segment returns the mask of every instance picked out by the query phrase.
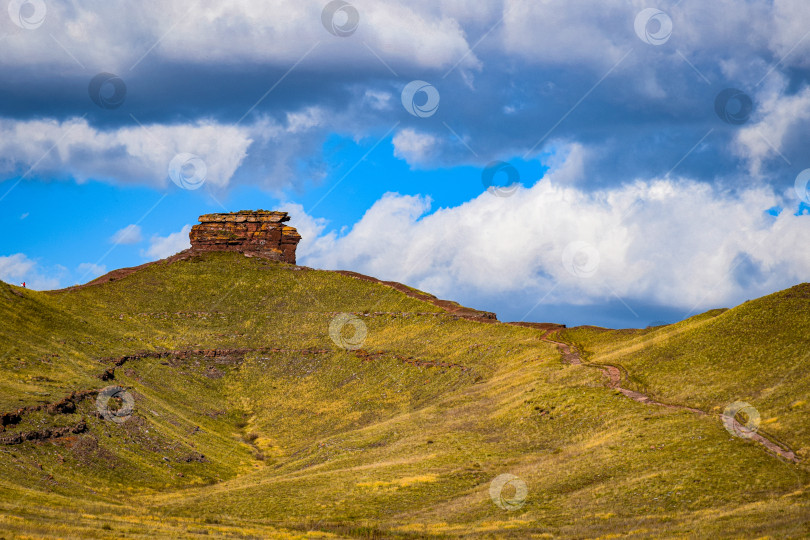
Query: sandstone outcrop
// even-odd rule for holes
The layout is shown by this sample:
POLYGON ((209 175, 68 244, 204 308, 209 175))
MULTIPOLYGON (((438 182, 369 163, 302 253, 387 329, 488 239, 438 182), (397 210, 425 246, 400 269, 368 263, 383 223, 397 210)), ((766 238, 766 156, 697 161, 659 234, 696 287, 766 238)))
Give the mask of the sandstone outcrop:
POLYGON ((221 213, 201 215, 199 219, 200 224, 193 226, 190 233, 191 252, 234 251, 250 256, 257 256, 292 264, 296 262, 295 253, 297 245, 301 238, 296 229, 283 224, 290 219, 286 212, 258 210, 232 213, 221 213))

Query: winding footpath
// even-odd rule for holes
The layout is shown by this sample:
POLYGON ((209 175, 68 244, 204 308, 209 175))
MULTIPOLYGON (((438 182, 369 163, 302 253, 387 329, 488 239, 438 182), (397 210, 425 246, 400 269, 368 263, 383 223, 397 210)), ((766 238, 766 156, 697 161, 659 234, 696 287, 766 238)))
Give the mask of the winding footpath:
MULTIPOLYGON (((534 328, 543 333, 539 339, 555 345, 560 350, 564 361, 572 365, 582 365, 598 369, 608 378, 608 387, 617 390, 630 399, 646 405, 664 407, 669 409, 690 411, 702 416, 710 416, 706 411, 682 405, 669 404, 657 401, 642 393, 622 387, 622 371, 618 366, 584 363, 578 350, 566 343, 554 340, 548 337, 565 326, 552 323, 499 322, 494 313, 468 308, 457 303, 440 299, 434 296, 393 281, 386 281, 354 272, 337 270, 338 274, 387 286, 408 296, 437 306, 450 316, 490 324, 506 324, 534 328)), ((130 360, 151 356, 188 355, 218 356, 254 352, 287 352, 281 348, 241 349, 150 352, 133 354, 112 359, 113 365, 98 377, 102 380, 114 379, 114 370, 130 360)), ((773 454, 794 463, 800 461, 793 450, 786 445, 774 441, 757 432, 748 431, 735 419, 720 415, 724 426, 737 433, 745 433, 744 437, 756 442, 773 454)), ((66 289, 71 291, 120 278, 158 262, 172 262, 191 257, 189 249, 161 261, 152 262, 136 267, 117 270, 86 284, 66 289)), ((455 364, 426 361, 394 354, 401 361, 421 367, 460 368, 465 371, 470 368, 455 364)), ((0 415, 0 432, 4 431, 6 425, 18 422, 25 409, 0 415)), ((363 360, 374 360, 385 352, 369 353, 365 351, 357 351, 356 355, 363 360)), ((15 437, 6 441, 0 438, 0 444, 13 444, 21 442, 15 437)), ((403 316, 403 313, 374 312, 374 315, 403 316)), ((324 353, 327 350, 305 350, 311 354, 324 353)), ((294 266, 295 270, 311 270, 306 267, 294 266)), ((437 316, 437 312, 414 314, 437 316)), ((62 436, 61 431, 47 436, 62 436)), ((82 425, 72 429, 87 429, 82 425)), ((356 315, 369 316, 368 312, 356 315)))
MULTIPOLYGON (((647 405, 658 406, 672 409, 689 411, 704 416, 709 416, 707 412, 687 406, 663 403, 655 400, 644 394, 625 388, 621 387, 622 375, 621 371, 617 366, 591 364, 583 362, 579 351, 565 343, 551 339, 549 335, 555 330, 548 330, 541 336, 542 340, 556 345, 563 357, 564 361, 572 365, 582 365, 599 369, 609 380, 608 387, 617 390, 630 399, 647 405)), ((745 432, 745 437, 756 442, 773 454, 796 464, 800 461, 793 450, 786 446, 769 439, 757 432, 746 431, 734 418, 725 417, 721 415, 724 425, 728 423, 732 430, 738 433, 745 432)))
MULTIPOLYGON (((663 407, 675 410, 686 410, 702 416, 710 416, 706 411, 682 405, 669 404, 657 401, 642 393, 622 387, 622 370, 615 366, 584 363, 578 350, 565 343, 551 339, 549 336, 563 328, 562 325, 550 323, 506 322, 504 324, 534 328, 541 332, 541 340, 554 344, 560 351, 565 361, 573 365, 583 365, 601 370, 609 380, 609 388, 617 390, 630 399, 646 405, 663 407)), ((485 323, 500 323, 493 313, 467 308, 456 303, 442 300, 432 295, 405 286, 397 282, 385 281, 361 274, 345 271, 336 272, 357 279, 373 282, 391 287, 411 297, 433 304, 453 316, 485 323)), ((745 437, 759 444, 771 453, 795 464, 800 461, 793 450, 786 445, 774 441, 757 432, 747 430, 733 418, 720 415, 724 426, 737 433, 745 433, 745 437)))

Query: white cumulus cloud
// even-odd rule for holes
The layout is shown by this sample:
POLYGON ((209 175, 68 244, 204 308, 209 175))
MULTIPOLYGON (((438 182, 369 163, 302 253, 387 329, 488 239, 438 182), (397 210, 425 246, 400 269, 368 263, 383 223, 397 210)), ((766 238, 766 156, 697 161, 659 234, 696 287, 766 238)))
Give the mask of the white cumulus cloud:
POLYGON ((126 245, 139 243, 143 240, 141 227, 135 224, 131 224, 115 232, 110 239, 111 242, 117 244, 122 244, 126 245))
POLYGON ((9 174, 35 166, 35 174, 51 174, 61 178, 67 170, 77 180, 95 179, 145 183, 164 187, 168 182, 168 167, 173 157, 182 152, 191 152, 199 156, 206 162, 208 173, 206 182, 215 186, 226 186, 244 158, 252 141, 248 129, 202 121, 186 125, 171 125, 131 126, 105 131, 91 126, 85 119, 75 118, 62 121, 37 119, 20 121, 3 117, 0 121, 0 174, 9 174))
POLYGON ((440 141, 437 137, 428 133, 420 133, 410 128, 406 128, 401 130, 394 136, 392 141, 394 149, 394 154, 397 158, 405 160, 409 165, 413 166, 426 165, 435 154, 438 145, 440 141))
POLYGON ((361 17, 354 40, 345 40, 329 34, 320 21, 326 1, 317 0, 235 0, 225 3, 212 0, 203 0, 190 4, 177 0, 145 0, 141 2, 115 5, 99 0, 90 0, 80 3, 47 2, 47 19, 38 31, 48 39, 32 40, 32 32, 20 31, 5 17, 4 53, 0 64, 28 66, 35 63, 74 69, 79 62, 93 70, 129 71, 144 62, 206 63, 215 62, 268 62, 291 64, 301 60, 313 46, 319 46, 319 52, 311 60, 327 65, 343 62, 378 63, 363 43, 394 64, 416 65, 424 68, 445 67, 463 59, 463 65, 475 66, 477 61, 468 44, 463 30, 454 15, 464 10, 425 9, 405 1, 377 2, 358 0, 351 2, 361 17), (54 45, 55 40, 65 48, 54 45))
POLYGON ((758 95, 757 110, 758 121, 743 126, 737 135, 734 150, 747 160, 750 174, 757 176, 761 173, 764 162, 769 159, 788 159, 783 155, 789 151, 784 147, 793 139, 801 140, 805 144, 810 131, 807 126, 810 116, 810 88, 806 87, 794 95, 785 95, 783 86, 787 83, 782 82, 779 89, 772 88, 758 95), (793 137, 791 135, 793 131, 798 131, 793 137))
POLYGON ((777 218, 764 211, 787 201, 767 187, 751 187, 734 194, 687 179, 648 179, 596 192, 583 191, 574 181, 581 170, 582 152, 574 147, 564 164, 530 188, 521 188, 511 197, 496 197, 487 192, 459 206, 430 212, 429 198, 386 193, 346 234, 323 233, 322 223, 310 228, 311 218, 296 217, 293 224, 304 223, 318 236, 308 241, 298 260, 303 264, 324 268, 351 269, 386 279, 401 281, 453 299, 475 294, 544 297, 547 303, 584 304, 598 303, 617 297, 688 309, 727 305, 797 284, 810 276, 810 252, 802 248, 810 243, 809 218, 784 211, 777 218))
POLYGON ((149 242, 149 246, 143 255, 153 260, 163 259, 186 249, 190 248, 189 234, 191 229, 191 225, 186 225, 178 232, 172 233, 167 236, 163 237, 157 235, 152 237, 149 242))
POLYGON ((39 265, 38 262, 21 253, 17 253, 9 256, 0 256, 0 280, 17 285, 25 281, 26 287, 38 290, 44 290, 59 288, 60 280, 64 273, 64 269, 58 268, 53 271, 47 270, 39 265))

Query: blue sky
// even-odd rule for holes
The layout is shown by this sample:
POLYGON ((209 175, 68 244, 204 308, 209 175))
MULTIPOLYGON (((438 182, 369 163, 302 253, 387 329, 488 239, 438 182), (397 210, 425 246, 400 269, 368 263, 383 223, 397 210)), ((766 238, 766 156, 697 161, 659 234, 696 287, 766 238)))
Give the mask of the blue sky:
MULTIPOLYGON (((806 183, 810 160, 810 12, 801 0, 608 2, 494 0, 473 5, 455 0, 397 2, 201 2, 153 1, 124 5, 95 1, 67 5, 39 0, 21 3, 0 20, 0 224, 6 232, 0 245, 0 279, 43 289, 68 286, 113 269, 159 259, 186 247, 187 229, 201 213, 257 208, 286 209, 303 236, 298 262, 320 268, 346 268, 405 283, 495 313, 502 319, 636 327, 675 320, 712 307, 729 306, 807 280, 810 265, 806 183), (495 161, 507 164, 520 180, 520 188, 487 189, 482 180, 495 161), (200 188, 184 190, 174 163, 189 162, 197 158, 200 188)), ((502 171, 495 182, 508 184, 502 171)))

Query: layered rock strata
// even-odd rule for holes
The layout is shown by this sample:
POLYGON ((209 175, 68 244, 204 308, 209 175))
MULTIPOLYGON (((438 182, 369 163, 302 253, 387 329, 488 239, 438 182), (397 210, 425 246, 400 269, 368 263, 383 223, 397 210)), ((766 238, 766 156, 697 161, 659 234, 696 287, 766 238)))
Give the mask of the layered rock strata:
POLYGON ((193 226, 190 233, 191 248, 192 252, 235 251, 250 256, 257 256, 292 264, 296 263, 295 250, 301 237, 295 228, 283 224, 290 219, 286 212, 257 210, 232 213, 221 213, 201 215, 199 219, 200 224, 193 226))

